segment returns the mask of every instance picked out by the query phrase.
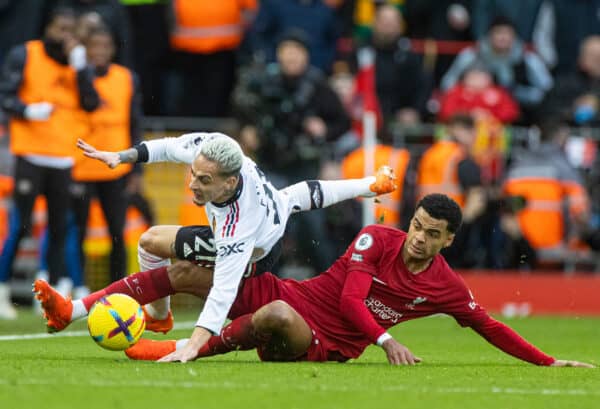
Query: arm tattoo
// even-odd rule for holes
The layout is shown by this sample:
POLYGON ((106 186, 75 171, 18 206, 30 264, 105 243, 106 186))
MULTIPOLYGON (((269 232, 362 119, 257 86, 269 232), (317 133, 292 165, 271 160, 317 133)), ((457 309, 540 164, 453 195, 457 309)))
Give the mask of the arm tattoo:
POLYGON ((131 148, 123 151, 118 152, 119 158, 121 163, 136 163, 138 158, 138 153, 136 149, 131 148))

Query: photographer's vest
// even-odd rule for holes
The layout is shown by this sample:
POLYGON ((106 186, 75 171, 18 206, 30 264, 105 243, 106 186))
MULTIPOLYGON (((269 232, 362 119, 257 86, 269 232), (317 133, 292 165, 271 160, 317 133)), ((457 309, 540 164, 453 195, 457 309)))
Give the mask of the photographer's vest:
MULTIPOLYGON (((131 105, 134 92, 131 72, 126 68, 116 64, 111 64, 106 75, 94 78, 94 86, 100 97, 100 106, 94 111, 87 114, 89 133, 85 135, 84 140, 99 150, 115 152, 125 150, 131 146, 131 105)), ((102 181, 115 180, 130 172, 132 168, 132 164, 122 164, 113 169, 108 168, 103 162, 85 157, 82 152, 78 150, 72 174, 74 181, 102 181)))
POLYGON ((10 149, 14 155, 25 155, 32 154, 52 156, 69 157, 74 154, 76 140, 85 135, 86 129, 85 113, 80 107, 79 95, 75 69, 67 65, 61 65, 46 54, 42 40, 26 42, 26 59, 23 71, 23 80, 18 92, 19 97, 23 103, 28 104, 46 102, 53 104, 53 110, 48 120, 42 121, 33 121, 12 117, 10 121, 10 149))
POLYGON ((174 25, 170 37, 170 42, 173 49, 193 53, 212 53, 225 50, 232 50, 237 48, 242 40, 244 32, 245 11, 252 12, 257 8, 256 0, 228 0, 208 1, 186 0, 173 0, 173 9, 174 25))
POLYGON ((560 176, 551 164, 547 166, 516 166, 509 171, 503 187, 503 193, 507 196, 521 196, 525 198, 526 203, 524 208, 517 213, 518 221, 523 235, 534 249, 545 252, 542 256, 561 251, 567 240, 565 229, 566 200, 568 197, 569 213, 575 215, 587 209, 587 194, 583 186, 573 181, 560 180, 560 176))
MULTIPOLYGON (((374 151, 374 169, 387 165, 394 169, 397 179, 398 187, 394 192, 384 195, 378 197, 374 207, 376 221, 389 226, 400 227, 401 219, 401 209, 403 194, 404 181, 410 158, 410 153, 405 149, 396 149, 390 146, 384 145, 376 145, 374 151)), ((341 167, 343 178, 347 179, 364 177, 365 153, 363 148, 359 148, 351 153, 343 159, 341 167)))
POLYGON ((458 165, 466 156, 464 149, 458 142, 444 140, 437 142, 426 151, 419 162, 417 178, 417 200, 421 199, 425 196, 432 193, 439 193, 447 195, 458 203, 463 208, 465 200, 463 190, 459 183, 458 172, 458 165))

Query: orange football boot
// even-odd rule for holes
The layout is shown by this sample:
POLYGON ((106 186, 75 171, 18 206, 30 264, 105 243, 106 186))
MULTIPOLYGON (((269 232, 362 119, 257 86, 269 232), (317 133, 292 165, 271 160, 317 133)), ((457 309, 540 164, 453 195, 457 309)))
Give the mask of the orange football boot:
POLYGON ((65 298, 49 284, 49 283, 42 279, 36 279, 33 285, 33 291, 35 294, 35 298, 41 302, 41 306, 43 310, 43 315, 47 322, 47 331, 50 333, 58 332, 63 330, 70 324, 72 315, 73 305, 70 297, 65 298))
POLYGON ((376 178, 375 182, 370 185, 370 190, 376 195, 380 195, 390 193, 397 189, 396 178, 394 171, 390 166, 381 166, 377 171, 375 177, 376 178))
POLYGON ((144 306, 142 306, 146 323, 146 330, 148 330, 156 333, 161 332, 165 334, 173 328, 174 322, 173 316, 171 311, 169 310, 167 317, 163 319, 156 319, 151 316, 146 310, 144 306))
POLYGON ((175 351, 176 349, 176 340, 171 340, 159 341, 142 338, 134 345, 124 351, 128 358, 135 360, 156 361, 165 356, 175 351))

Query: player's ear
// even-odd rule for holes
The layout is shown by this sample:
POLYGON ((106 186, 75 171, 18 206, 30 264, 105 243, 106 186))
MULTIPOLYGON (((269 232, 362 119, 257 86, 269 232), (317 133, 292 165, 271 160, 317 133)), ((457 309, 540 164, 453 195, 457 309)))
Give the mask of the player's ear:
POLYGON ((455 234, 453 233, 448 233, 448 235, 445 242, 443 246, 445 248, 449 247, 452 244, 455 237, 455 234))
POLYGON ((234 190, 236 189, 238 181, 238 176, 232 175, 233 176, 228 176, 227 179, 226 183, 227 183, 229 189, 233 191, 234 190))

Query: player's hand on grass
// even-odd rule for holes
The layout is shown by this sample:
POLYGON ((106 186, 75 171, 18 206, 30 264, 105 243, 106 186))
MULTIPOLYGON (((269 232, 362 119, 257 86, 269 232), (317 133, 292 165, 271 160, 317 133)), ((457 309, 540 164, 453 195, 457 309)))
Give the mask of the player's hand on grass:
POLYGON ((409 349, 392 338, 390 338, 381 345, 386 353, 387 357, 389 363, 393 365, 413 365, 417 363, 421 362, 421 359, 413 355, 409 349))
POLYGON ((570 360, 557 360, 550 366, 559 367, 576 367, 591 368, 595 368, 595 366, 591 364, 576 361, 570 360))
POLYGON ((109 167, 112 169, 119 165, 121 162, 119 154, 116 152, 100 151, 91 145, 87 143, 81 139, 77 139, 77 147, 82 150, 85 156, 102 161, 109 167))
POLYGON ((184 363, 196 359, 200 348, 205 344, 212 335, 209 331, 201 327, 196 327, 189 340, 183 348, 175 351, 159 359, 158 362, 176 362, 178 361, 184 363))

